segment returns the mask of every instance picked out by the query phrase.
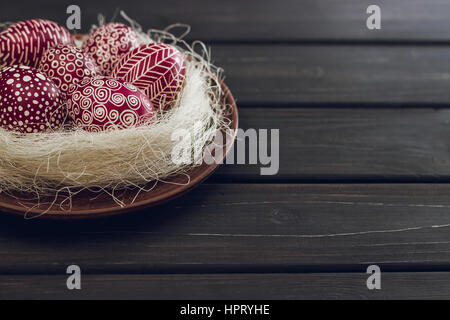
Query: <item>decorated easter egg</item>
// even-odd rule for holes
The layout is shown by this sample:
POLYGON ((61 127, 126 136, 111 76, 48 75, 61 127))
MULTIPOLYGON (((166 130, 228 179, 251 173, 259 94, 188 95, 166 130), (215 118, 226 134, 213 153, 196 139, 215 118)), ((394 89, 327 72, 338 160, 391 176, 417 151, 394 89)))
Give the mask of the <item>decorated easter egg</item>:
POLYGON ((105 131, 115 129, 124 129, 143 125, 151 123, 154 118, 154 110, 152 105, 147 96, 143 93, 135 86, 126 82, 107 77, 97 77, 95 78, 86 78, 77 85, 70 88, 68 98, 68 106, 69 114, 76 124, 87 131, 94 132, 105 131))
POLYGON ((59 128, 63 125, 67 115, 67 110, 58 87, 49 79, 44 75, 33 68, 26 66, 13 66, 6 67, 0 71, 0 123, 3 128, 24 133, 35 133, 55 130, 59 128))
POLYGON ((88 54, 72 45, 63 44, 59 44, 45 51, 40 63, 38 70, 43 73, 55 83, 60 89, 63 94, 66 95, 70 86, 75 85, 85 78, 99 75, 99 71, 92 58, 88 54))
POLYGON ((154 43, 141 46, 131 51, 125 55, 117 65, 113 72, 113 77, 129 82, 133 84, 144 91, 150 99, 153 105, 163 108, 167 108, 177 97, 182 88, 186 72, 184 56, 178 49, 171 45, 159 43, 154 43))
POLYGON ((37 67, 44 52, 49 48, 59 43, 66 44, 73 44, 73 39, 68 30, 54 22, 40 19, 22 21, 10 26, 0 33, 0 67, 16 65, 25 65, 33 67, 37 67))
POLYGON ((140 45, 140 40, 138 35, 132 28, 120 23, 109 23, 95 29, 84 42, 82 47, 84 51, 91 55, 94 59, 95 62, 99 67, 101 73, 106 76, 110 76, 112 71, 116 64, 121 58, 126 53, 140 45))

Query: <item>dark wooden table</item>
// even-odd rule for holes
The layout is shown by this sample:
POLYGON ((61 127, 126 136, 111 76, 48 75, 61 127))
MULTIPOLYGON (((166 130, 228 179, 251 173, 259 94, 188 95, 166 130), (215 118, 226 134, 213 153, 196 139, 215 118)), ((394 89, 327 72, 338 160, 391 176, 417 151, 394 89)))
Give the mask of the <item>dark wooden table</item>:
MULTIPOLYGON (((119 6, 146 28, 160 28, 177 21, 192 25, 191 39, 201 39, 211 45, 214 61, 225 69, 228 83, 238 102, 241 128, 280 129, 280 170, 277 176, 260 176, 258 165, 228 165, 223 167, 203 185, 183 198, 155 209, 115 218, 81 222, 26 221, 16 217, 0 214, 0 298, 53 298, 238 299, 361 298, 450 298, 450 2, 446 0, 369 0, 188 1, 79 1, 85 32, 101 10, 110 18, 119 6), (66 287, 66 267, 73 263, 82 268, 82 290, 69 291, 66 287), (377 3, 382 9, 382 30, 366 29, 366 7, 377 3), (368 290, 366 268, 373 264, 379 265, 382 272, 382 290, 368 290)), ((0 3, 0 21, 41 17, 65 23, 65 9, 73 1, 19 1, 0 3)))

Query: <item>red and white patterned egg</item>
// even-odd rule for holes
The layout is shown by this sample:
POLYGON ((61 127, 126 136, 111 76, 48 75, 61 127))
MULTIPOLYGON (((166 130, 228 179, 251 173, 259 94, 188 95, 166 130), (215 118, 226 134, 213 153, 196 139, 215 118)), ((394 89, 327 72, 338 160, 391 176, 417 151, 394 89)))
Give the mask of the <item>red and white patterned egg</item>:
POLYGON ((121 23, 109 23, 95 29, 84 42, 82 47, 84 51, 91 55, 99 67, 101 73, 106 76, 110 76, 114 67, 124 54, 135 48, 139 47, 140 41, 138 34, 131 28, 121 23))
POLYGON ((154 43, 141 46, 131 51, 125 55, 117 65, 113 72, 113 77, 132 83, 145 92, 154 105, 164 109, 168 107, 177 97, 182 88, 184 81, 186 72, 186 68, 184 56, 178 49, 171 45, 159 43, 154 43))
POLYGON ((24 65, 36 68, 38 65, 42 56, 47 49, 59 43, 66 44, 74 44, 73 39, 68 30, 56 23, 51 21, 39 19, 22 21, 10 26, 0 33, 0 68, 7 66, 18 65, 24 65))
POLYGON ((63 94, 66 95, 71 85, 75 85, 83 79, 87 77, 99 76, 99 71, 92 58, 88 54, 72 45, 58 44, 45 52, 39 65, 38 70, 43 73, 55 83, 60 89, 63 94))
POLYGON ((4 68, 0 72, 0 123, 2 127, 6 129, 23 133, 33 133, 51 131, 58 129, 63 125, 67 115, 67 108, 61 96, 61 92, 53 82, 35 69, 27 66, 12 66, 4 68))
POLYGON ((76 124, 85 130, 92 132, 97 132, 115 129, 124 129, 149 124, 154 120, 154 110, 152 105, 147 96, 143 93, 135 86, 126 82, 107 77, 97 77, 95 78, 86 78, 69 90, 68 108, 70 116, 76 124))

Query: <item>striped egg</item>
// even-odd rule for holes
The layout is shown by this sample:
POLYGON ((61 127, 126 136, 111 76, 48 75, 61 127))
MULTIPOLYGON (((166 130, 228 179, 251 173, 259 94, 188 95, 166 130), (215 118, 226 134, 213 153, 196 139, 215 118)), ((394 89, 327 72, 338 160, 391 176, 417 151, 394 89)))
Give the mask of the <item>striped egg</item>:
POLYGON ((186 72, 186 68, 184 56, 178 49, 171 45, 159 43, 154 43, 141 46, 131 51, 123 57, 116 67, 113 72, 113 77, 132 83, 145 92, 153 104, 163 109, 167 109, 177 97, 182 88, 184 81, 186 72))
POLYGON ((94 132, 106 131, 116 129, 125 129, 150 124, 154 118, 154 110, 152 105, 147 96, 136 87, 128 83, 108 77, 104 77, 100 76, 95 78, 86 78, 77 85, 70 88, 68 96, 68 108, 70 117, 74 120, 75 124, 87 131, 94 132))
POLYGON ((10 26, 0 33, 0 69, 6 66, 19 65, 24 65, 36 68, 38 65, 42 56, 47 49, 59 43, 66 44, 73 44, 73 39, 68 30, 54 22, 40 19, 36 19, 19 22, 10 26))
POLYGON ((140 40, 138 35, 132 28, 120 23, 109 23, 95 29, 83 43, 82 49, 92 56, 102 75, 109 76, 111 75, 113 69, 122 56, 140 45, 140 40))
POLYGON ((38 70, 43 73, 56 84, 65 96, 69 90, 70 86, 75 85, 85 78, 99 75, 99 71, 92 58, 83 51, 71 45, 63 44, 58 44, 45 52, 39 65, 38 70))
POLYGON ((0 72, 0 125, 5 129, 22 133, 33 133, 51 131, 59 129, 64 123, 67 113, 66 106, 61 96, 61 92, 55 84, 44 75, 33 68, 26 66, 12 66, 4 68, 0 72))

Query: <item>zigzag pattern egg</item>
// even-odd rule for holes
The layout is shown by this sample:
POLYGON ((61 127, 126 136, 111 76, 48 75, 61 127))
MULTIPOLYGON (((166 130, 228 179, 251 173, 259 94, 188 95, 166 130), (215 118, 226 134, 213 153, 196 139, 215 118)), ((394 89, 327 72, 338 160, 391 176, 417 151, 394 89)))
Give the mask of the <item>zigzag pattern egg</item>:
POLYGON ((22 21, 10 26, 0 33, 0 68, 7 66, 18 65, 24 65, 36 68, 38 65, 42 56, 47 49, 59 43, 66 44, 73 44, 73 39, 68 30, 54 22, 40 19, 22 21))
POLYGON ((99 67, 101 73, 106 76, 110 76, 113 69, 122 56, 140 45, 140 40, 138 35, 132 28, 120 23, 110 23, 99 27, 94 30, 83 43, 82 49, 93 57, 95 62, 99 67))
POLYGON ((175 47, 167 44, 157 43, 152 43, 135 49, 124 56, 113 71, 113 76, 133 84, 144 91, 150 99, 153 104, 162 108, 167 108, 177 97, 182 88, 186 72, 185 60, 183 54, 175 47))
POLYGON ((81 50, 71 45, 59 44, 54 47, 50 48, 45 52, 39 65, 38 71, 42 72, 56 84, 64 95, 66 95, 71 85, 75 85, 85 78, 100 75, 99 71, 92 58, 81 50))
POLYGON ((147 96, 136 87, 126 82, 107 77, 97 77, 95 78, 86 78, 77 85, 70 88, 69 92, 68 107, 70 116, 78 126, 87 131, 94 132, 105 131, 115 129, 124 129, 149 124, 154 120, 154 110, 152 105, 147 96))
POLYGON ((15 131, 22 133, 33 133, 51 131, 60 128, 64 123, 67 114, 67 110, 58 87, 50 80, 33 68, 26 66, 14 66, 5 68, 0 71, 0 124, 4 129, 15 131))

